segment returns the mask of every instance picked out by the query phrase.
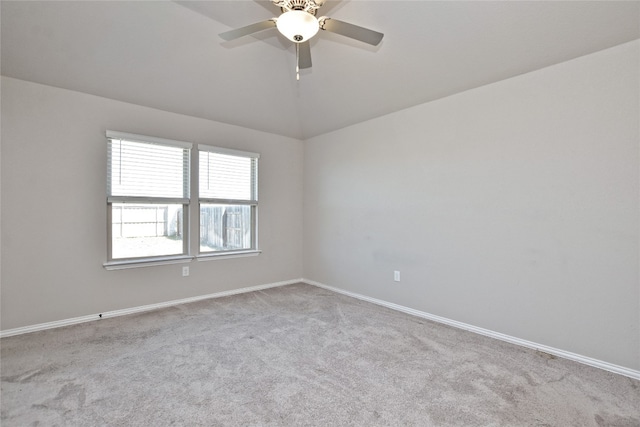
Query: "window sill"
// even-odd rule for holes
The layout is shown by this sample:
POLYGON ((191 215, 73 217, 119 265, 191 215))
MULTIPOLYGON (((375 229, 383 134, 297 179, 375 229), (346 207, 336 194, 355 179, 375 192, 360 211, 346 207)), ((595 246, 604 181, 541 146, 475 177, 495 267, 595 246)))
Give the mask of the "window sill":
POLYGON ((139 259, 135 260, 115 261, 104 263, 103 266, 106 270, 118 270, 125 269, 146 267, 160 265, 183 263, 193 261, 194 256, 180 255, 178 256, 173 256, 161 257, 144 260, 139 259))
POLYGON ((209 261, 213 260, 235 258, 257 256, 263 251, 259 250, 248 250, 246 251, 241 251, 213 253, 200 254, 196 258, 197 261, 209 261))

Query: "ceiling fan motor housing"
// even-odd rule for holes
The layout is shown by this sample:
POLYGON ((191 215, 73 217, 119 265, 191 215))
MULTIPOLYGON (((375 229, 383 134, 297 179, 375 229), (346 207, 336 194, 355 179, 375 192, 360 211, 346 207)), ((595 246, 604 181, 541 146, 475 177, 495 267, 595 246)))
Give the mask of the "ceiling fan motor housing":
POLYGON ((295 10, 302 11, 306 12, 315 16, 317 11, 322 5, 325 1, 307 0, 272 0, 274 4, 278 7, 280 7, 283 13, 286 12, 295 10))

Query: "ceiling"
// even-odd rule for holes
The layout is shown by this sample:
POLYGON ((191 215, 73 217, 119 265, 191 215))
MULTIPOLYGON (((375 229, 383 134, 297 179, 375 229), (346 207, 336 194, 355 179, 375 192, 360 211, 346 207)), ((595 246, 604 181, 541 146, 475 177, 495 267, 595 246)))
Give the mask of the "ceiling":
POLYGON ((279 11, 268 0, 198 1, 69 1, 1 1, 1 70, 3 75, 197 117, 209 119, 301 139, 305 139, 372 118, 497 81, 640 38, 640 1, 585 1, 364 1, 348 0, 326 3, 317 13, 385 33, 382 43, 377 48, 322 30, 311 42, 313 68, 301 71, 300 81, 295 80, 295 47, 274 29, 228 43, 216 36, 221 32, 278 16, 279 11))

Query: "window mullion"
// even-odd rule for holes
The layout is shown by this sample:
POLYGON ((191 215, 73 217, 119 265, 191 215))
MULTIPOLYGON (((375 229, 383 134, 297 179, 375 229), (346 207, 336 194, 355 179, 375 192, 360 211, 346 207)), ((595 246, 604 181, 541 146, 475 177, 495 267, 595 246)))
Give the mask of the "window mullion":
POLYGON ((190 199, 186 198, 172 198, 150 197, 139 197, 117 196, 109 196, 106 200, 110 203, 135 203, 158 204, 166 203, 177 204, 189 204, 190 199))
POLYGON ((199 198, 200 203, 214 204, 235 205, 256 205, 258 204, 257 200, 242 200, 226 199, 204 198, 199 198))

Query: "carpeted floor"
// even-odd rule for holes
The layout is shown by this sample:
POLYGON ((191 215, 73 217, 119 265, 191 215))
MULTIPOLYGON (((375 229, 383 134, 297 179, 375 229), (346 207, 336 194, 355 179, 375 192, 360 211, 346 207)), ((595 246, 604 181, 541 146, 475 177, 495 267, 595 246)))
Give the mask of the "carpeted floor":
POLYGON ((1 339, 1 426, 489 426, 640 426, 640 382, 628 378, 432 322, 304 284, 288 286, 57 329, 1 339))

